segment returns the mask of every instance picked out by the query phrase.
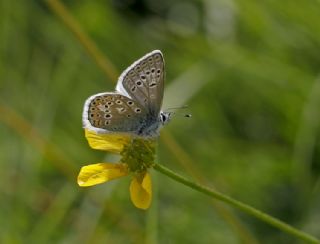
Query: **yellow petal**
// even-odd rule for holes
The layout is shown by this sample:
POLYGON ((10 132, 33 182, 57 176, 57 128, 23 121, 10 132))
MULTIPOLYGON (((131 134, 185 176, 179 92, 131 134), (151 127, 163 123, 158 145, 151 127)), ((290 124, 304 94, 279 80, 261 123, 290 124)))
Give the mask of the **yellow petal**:
POLYGON ((93 164, 82 167, 78 176, 78 180, 77 181, 79 185, 79 186, 83 187, 90 186, 103 183, 110 180, 118 178, 124 176, 128 174, 128 170, 125 164, 116 163, 118 164, 110 163, 96 163, 98 164, 93 164))
POLYGON ((145 172, 133 178, 130 185, 130 193, 131 199, 134 205, 138 208, 142 209, 146 209, 150 206, 152 198, 152 186, 150 174, 147 172, 145 172))
POLYGON ((104 150, 116 153, 120 153, 123 149, 124 145, 128 143, 130 139, 130 136, 125 134, 97 134, 96 132, 85 129, 85 137, 86 137, 91 148, 100 150, 104 150))

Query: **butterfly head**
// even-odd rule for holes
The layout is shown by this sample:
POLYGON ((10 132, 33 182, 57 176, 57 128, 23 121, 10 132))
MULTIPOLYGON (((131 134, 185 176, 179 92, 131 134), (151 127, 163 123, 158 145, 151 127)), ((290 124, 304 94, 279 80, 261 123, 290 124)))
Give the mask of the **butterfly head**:
POLYGON ((162 112, 161 110, 160 115, 160 121, 162 125, 164 125, 168 123, 171 119, 172 112, 162 112))

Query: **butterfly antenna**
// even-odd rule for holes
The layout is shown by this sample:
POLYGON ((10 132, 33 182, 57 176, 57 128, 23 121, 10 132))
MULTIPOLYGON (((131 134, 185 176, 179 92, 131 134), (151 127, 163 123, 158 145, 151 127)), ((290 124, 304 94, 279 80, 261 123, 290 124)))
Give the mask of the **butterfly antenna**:
POLYGON ((193 116, 190 114, 183 114, 174 112, 171 114, 175 115, 179 115, 179 118, 181 116, 185 118, 190 118, 193 116))
MULTIPOLYGON (((165 112, 170 114, 173 115, 181 115, 181 111, 178 110, 187 109, 188 107, 188 105, 184 105, 179 107, 175 107, 167 108, 165 111, 165 112), (172 110, 174 111, 171 111, 172 110)), ((182 116, 186 118, 190 118, 193 116, 190 114, 183 114, 182 116)))
POLYGON ((174 110, 187 109, 188 107, 188 105, 184 105, 179 107, 174 107, 168 108, 165 110, 169 112, 170 110, 174 110))

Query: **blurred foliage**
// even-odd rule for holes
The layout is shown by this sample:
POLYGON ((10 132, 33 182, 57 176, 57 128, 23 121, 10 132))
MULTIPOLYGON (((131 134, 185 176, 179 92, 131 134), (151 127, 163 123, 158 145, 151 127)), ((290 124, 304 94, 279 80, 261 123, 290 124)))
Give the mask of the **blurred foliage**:
MULTIPOLYGON (((188 104, 193 117, 187 120, 178 114, 164 130, 170 133, 178 148, 172 150, 165 139, 159 143, 158 161, 186 175, 186 168, 178 161, 190 161, 194 170, 210 185, 320 238, 319 222, 320 218, 320 150, 319 129, 320 81, 318 75, 320 63, 320 1, 314 0, 301 1, 205 0, 184 1, 128 0, 112 0, 82 1, 68 0, 63 2, 85 31, 120 72, 136 59, 155 48, 163 51, 166 63, 166 84, 169 90, 164 103, 166 108, 188 104), (181 101, 175 98, 176 91, 181 101)), ((128 189, 129 179, 105 184, 89 189, 80 189, 76 184, 76 175, 81 166, 96 162, 110 161, 112 156, 90 149, 85 140, 81 122, 82 107, 86 98, 94 93, 114 90, 115 81, 106 76, 87 53, 79 41, 44 1, 17 1, 1 0, 0 13, 0 243, 141 243, 145 241, 166 243, 298 243, 295 239, 253 218, 229 209, 232 218, 239 218, 251 237, 251 241, 245 241, 229 225, 207 198, 161 175, 157 177, 158 196, 154 200, 154 209, 146 212, 133 208, 129 199, 128 189)))

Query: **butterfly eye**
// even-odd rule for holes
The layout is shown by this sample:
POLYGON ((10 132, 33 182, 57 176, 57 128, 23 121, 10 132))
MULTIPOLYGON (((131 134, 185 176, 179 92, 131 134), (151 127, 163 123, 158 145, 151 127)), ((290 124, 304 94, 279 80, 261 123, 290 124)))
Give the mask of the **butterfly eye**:
POLYGON ((157 73, 160 74, 161 70, 159 69, 158 68, 157 73))
POLYGON ((133 86, 131 89, 132 93, 133 92, 136 90, 136 86, 133 86))
POLYGON ((103 117, 107 118, 111 118, 113 116, 111 114, 107 114, 103 117))
POLYGON ((166 117, 162 112, 161 114, 161 118, 163 123, 166 121, 166 117))
POLYGON ((141 81, 137 81, 136 83, 139 87, 140 85, 141 87, 142 83, 141 81))
POLYGON ((122 101, 121 100, 117 100, 116 103, 118 104, 122 104, 122 101))
POLYGON ((154 73, 155 71, 154 67, 153 69, 152 67, 151 72, 154 73))
POLYGON ((143 80, 145 80, 147 78, 143 75, 142 74, 140 78, 143 80))

